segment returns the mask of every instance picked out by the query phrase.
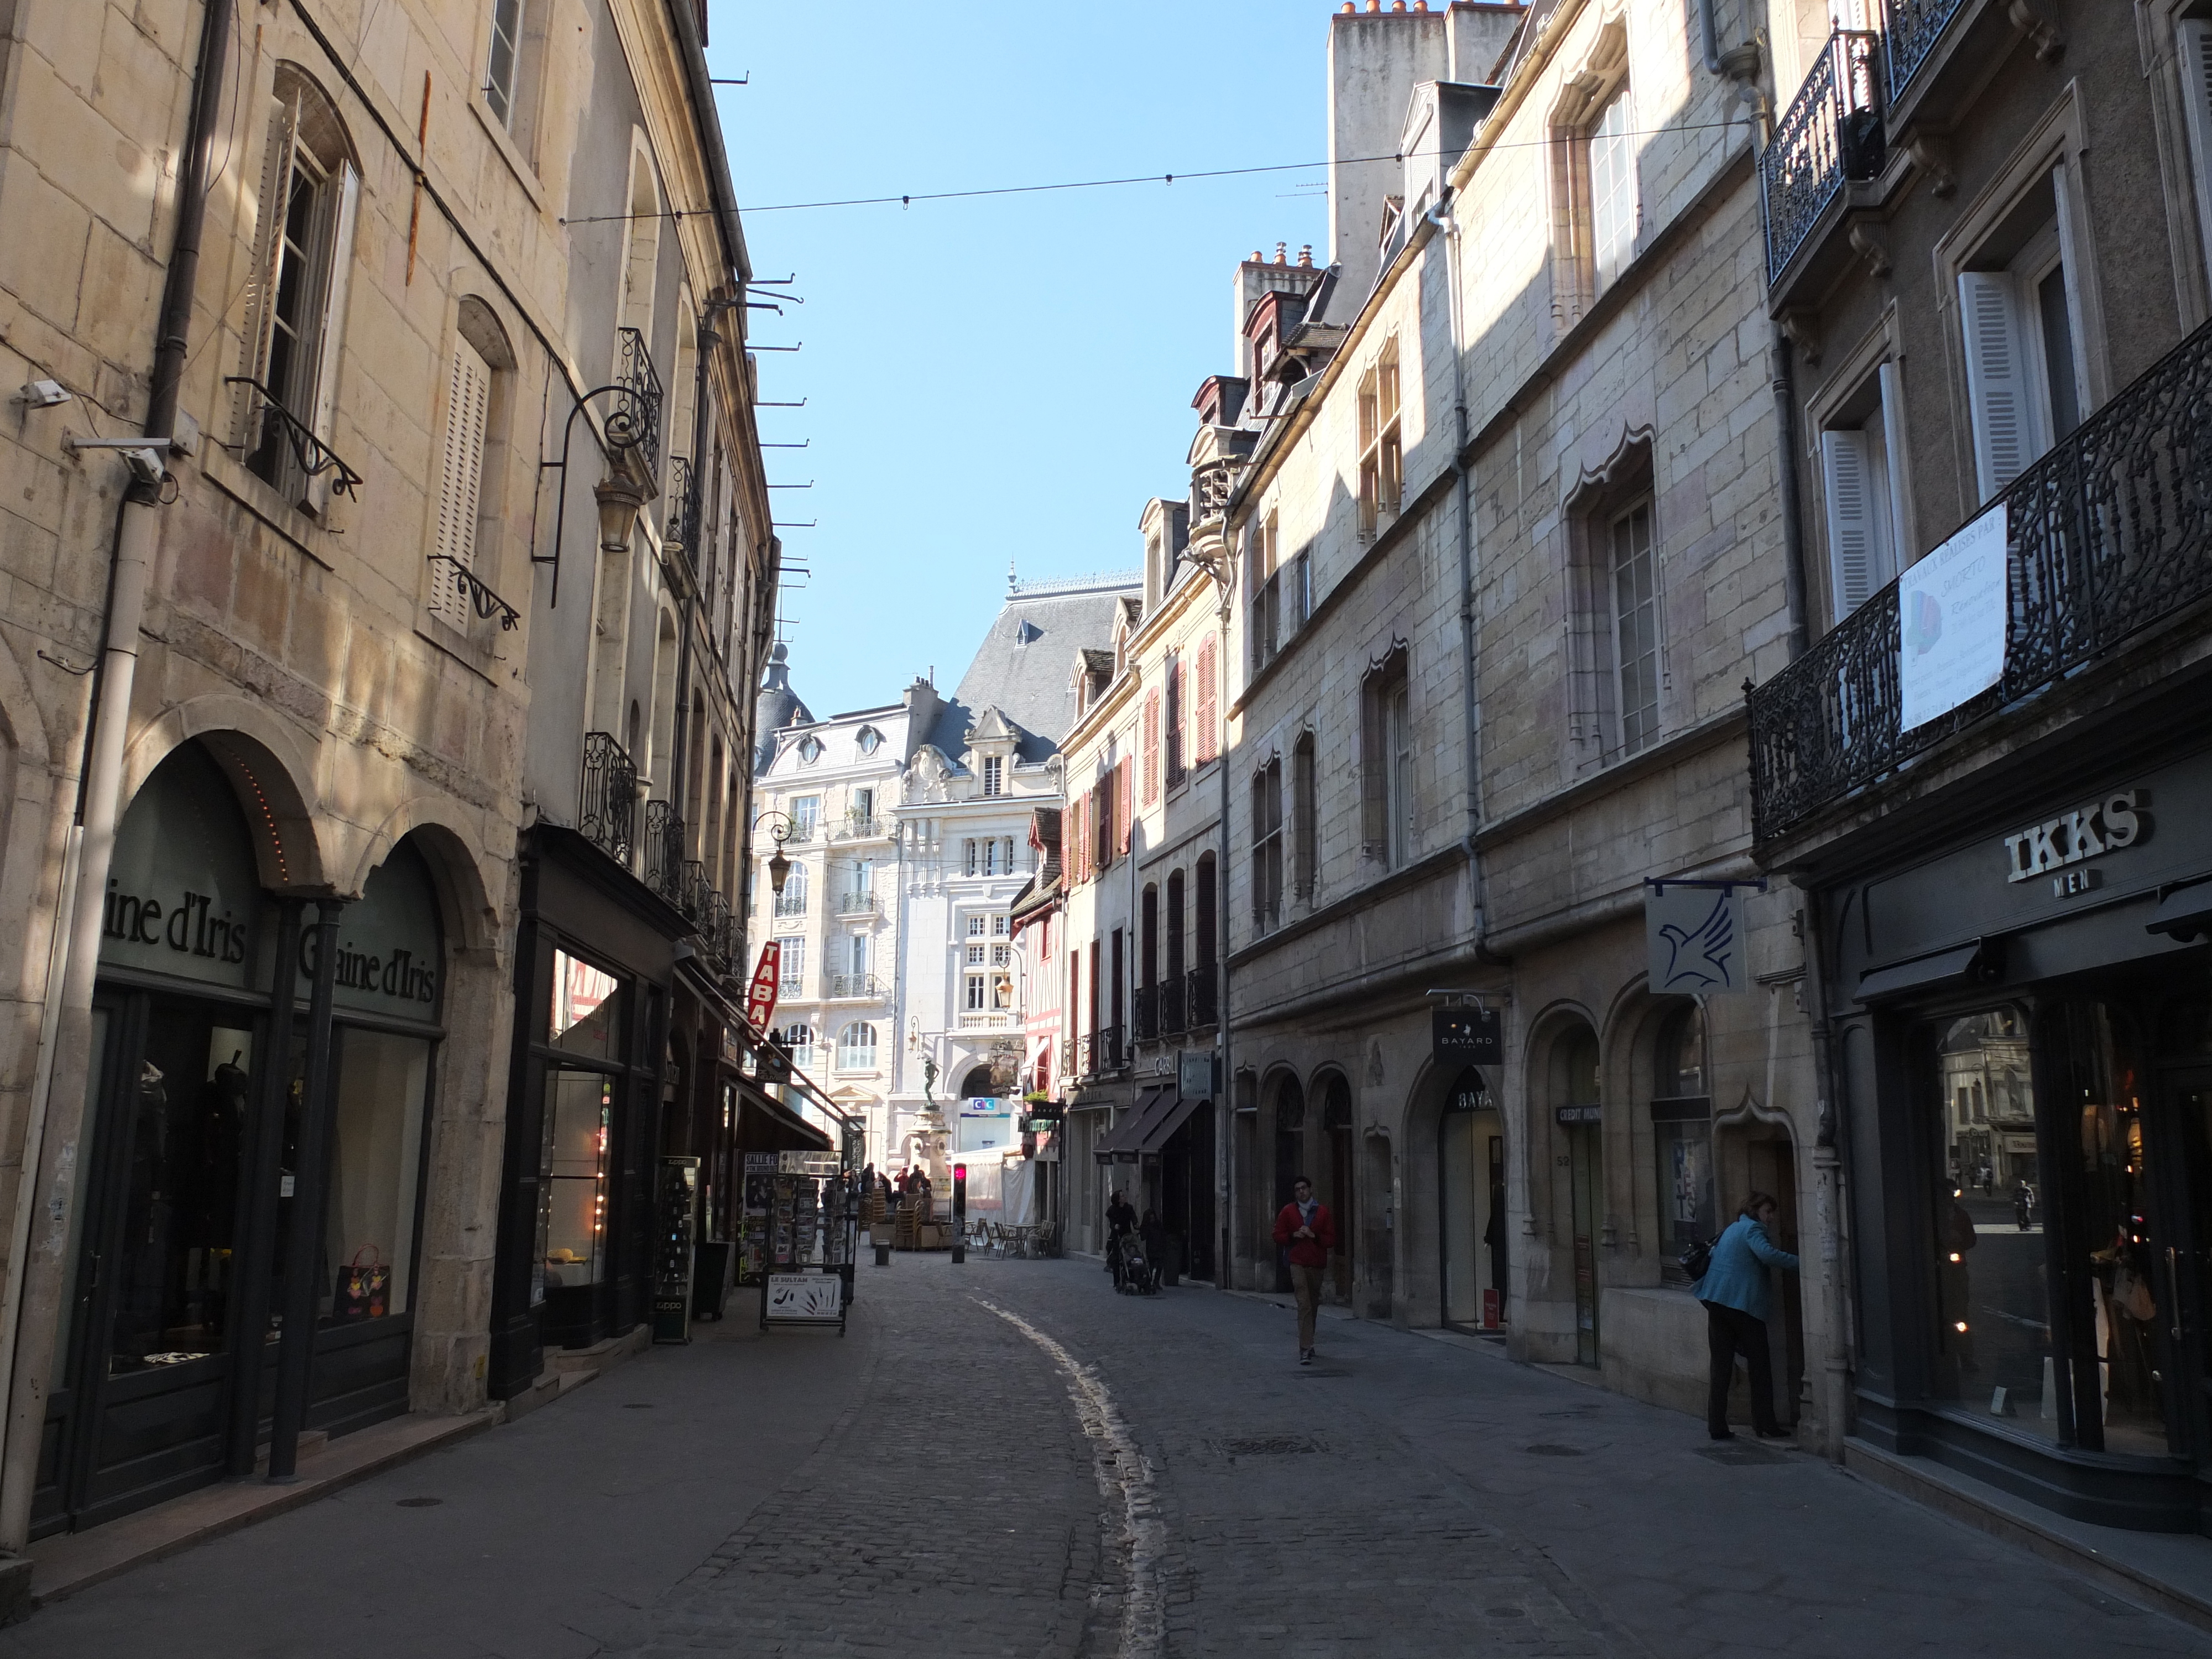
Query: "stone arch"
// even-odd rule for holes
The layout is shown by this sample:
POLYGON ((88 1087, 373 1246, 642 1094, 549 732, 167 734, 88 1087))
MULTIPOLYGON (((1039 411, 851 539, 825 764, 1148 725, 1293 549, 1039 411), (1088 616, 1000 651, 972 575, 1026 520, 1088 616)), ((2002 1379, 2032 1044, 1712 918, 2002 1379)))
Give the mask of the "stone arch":
POLYGON ((1360 1249, 1360 1219, 1370 1211, 1371 1195, 1361 1192, 1357 1092, 1345 1067, 1331 1061, 1316 1069, 1309 1085, 1306 1171, 1316 1182, 1316 1195, 1329 1206, 1337 1231, 1338 1247, 1326 1292, 1334 1299, 1353 1304, 1360 1249))
POLYGON ((994 1095, 994 1068, 988 1061, 970 1066, 963 1079, 959 1093, 961 1098, 988 1098, 994 1095))
POLYGON ((1600 1247, 1607 1236, 1605 1129, 1609 1112, 1605 1089, 1603 1016, 1579 1002, 1561 1000, 1533 1018, 1523 1051, 1528 1206, 1538 1232, 1528 1240, 1522 1302, 1531 1357, 1595 1364, 1599 1358, 1597 1308, 1600 1247), (1595 1121, 1562 1122, 1562 1110, 1571 1106, 1594 1111, 1595 1121))
POLYGON ((264 886, 276 890, 318 889, 328 885, 343 861, 336 855, 338 826, 315 810, 317 757, 292 726, 272 714, 267 705, 233 694, 216 692, 175 705, 143 725, 125 750, 119 808, 124 810, 162 760, 185 741, 200 740, 232 783, 249 825, 259 878, 264 886))
POLYGON ((474 814, 443 796, 423 794, 401 804, 369 835, 350 866, 342 891, 361 893, 371 872, 388 858, 395 847, 410 836, 432 872, 442 908, 441 919, 450 942, 467 951, 495 947, 500 941, 505 869, 488 869, 473 848, 483 832, 474 814))

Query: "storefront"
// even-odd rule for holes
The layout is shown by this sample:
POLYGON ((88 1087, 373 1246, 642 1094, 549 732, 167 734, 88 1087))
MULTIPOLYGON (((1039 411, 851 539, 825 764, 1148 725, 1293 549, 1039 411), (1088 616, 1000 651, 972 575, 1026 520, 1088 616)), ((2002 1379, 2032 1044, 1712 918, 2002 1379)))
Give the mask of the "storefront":
POLYGON ((2202 755, 2099 773, 2048 764, 1938 850, 1821 888, 1850 1152, 1860 1332, 1857 1433, 1894 1451, 1929 1456, 2081 1519, 2145 1529, 2205 1529, 2212 1435, 2212 769, 2202 755))
POLYGON ((531 830, 523 861, 522 913, 515 955, 516 1014, 488 1382, 493 1398, 514 1398, 542 1373, 547 1349, 584 1349, 631 1331, 648 1319, 656 1252, 656 1178, 676 941, 690 931, 683 917, 580 835, 544 823, 531 830))
POLYGON ((199 744, 186 744, 157 767, 123 817, 111 870, 95 1005, 83 1201, 72 1207, 74 1280, 60 1337, 65 1384, 51 1395, 33 1521, 33 1536, 84 1528, 229 1474, 248 1474, 280 1413, 289 1454, 301 1427, 336 1437, 406 1411, 424 1175, 425 1125, 440 1040, 445 963, 435 893, 423 858, 403 841, 371 874, 358 903, 276 899, 262 889, 234 773, 199 744), (287 1311, 306 1349, 286 1355, 287 1311), (293 1378, 279 1413, 279 1373, 293 1378))

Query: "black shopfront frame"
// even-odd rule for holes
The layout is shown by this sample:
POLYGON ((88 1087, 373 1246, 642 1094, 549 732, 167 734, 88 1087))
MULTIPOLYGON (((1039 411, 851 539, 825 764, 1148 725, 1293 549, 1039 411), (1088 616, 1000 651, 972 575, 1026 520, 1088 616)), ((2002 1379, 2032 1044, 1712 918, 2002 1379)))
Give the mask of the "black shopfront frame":
POLYGON ((2187 1087, 2212 1088, 2212 1054, 2182 1054, 2155 1032, 2169 1000, 2190 983, 2212 983, 2212 945, 2152 930, 2166 898, 2212 873, 2212 757, 2154 750, 2146 733, 2133 744, 2076 738, 2069 750, 1984 778, 1974 810, 1901 815, 1873 824, 1827 872, 1798 878, 1814 891, 1850 1204, 1856 1433, 1883 1449, 1931 1458, 2077 1519, 2143 1530, 2212 1530, 2212 1363, 2205 1351, 2205 1316, 2212 1306, 2212 1253, 2189 1230, 2212 1205, 2212 1152, 2190 1158, 2179 1101, 2187 1087), (1941 1148, 1938 1036, 1962 1017, 2009 1010, 2025 1030, 2033 1089, 2039 1224, 2042 1232, 2056 1429, 2038 1432, 1995 1413, 1987 1379, 1961 1386, 1957 1355, 1943 1352, 1946 1242, 1937 1233, 1954 1175, 1941 1148), (2111 1268, 2100 1291, 2083 1265, 2099 1221, 2081 1175, 2082 1022, 2101 1003, 2128 1050, 2131 1110, 2148 1150, 2138 1215, 2129 1218, 2157 1316, 2142 1326, 2171 1434, 2162 1451, 2147 1436, 2101 1446, 2113 1352, 2111 1268), (2072 832, 2072 814, 2130 793, 2140 823, 2131 841, 2072 832), (2059 866, 2014 879, 2035 854, 2022 834, 2058 823, 2059 866), (1882 844, 1902 854, 1882 864, 1882 844))
MULTIPOLYGON (((246 1119, 236 1152, 234 1298, 245 1307, 275 1308, 272 1285, 291 1206, 304 1198, 327 1204, 332 1149, 329 1142, 313 1189, 278 1200, 274 1238, 252 1237, 251 1213, 255 1187, 276 1190, 282 1141, 259 1133, 265 1113, 283 1109, 283 1089, 271 1086, 268 1064, 274 1027, 271 996, 111 966, 100 974, 94 1002, 104 1036, 82 1153, 84 1182, 59 1386, 50 1393, 33 1501, 31 1537, 83 1529, 228 1477, 248 1474, 271 1431, 281 1342, 262 1341, 250 1413, 234 1385, 253 1358, 243 1326, 233 1323, 222 1350, 197 1361, 112 1376, 105 1358, 114 1328, 116 1282, 102 1267, 114 1260, 137 1127, 127 1098, 134 1066, 143 1063, 149 1024, 159 1015, 230 1019, 252 1036, 246 1119)), ((332 1038, 342 1044, 346 1030, 381 1031, 424 1042, 428 1049, 420 1111, 405 1311, 348 1323, 317 1325, 312 1348, 305 1426, 335 1437, 406 1413, 442 1025, 333 1010, 332 1038)), ((305 975, 297 986, 283 1075, 295 1076, 304 1061, 310 1003, 305 975)), ((268 927, 262 937, 296 940, 287 928, 268 927)), ((334 1093, 317 1105, 326 1116, 335 1109, 334 1093)))

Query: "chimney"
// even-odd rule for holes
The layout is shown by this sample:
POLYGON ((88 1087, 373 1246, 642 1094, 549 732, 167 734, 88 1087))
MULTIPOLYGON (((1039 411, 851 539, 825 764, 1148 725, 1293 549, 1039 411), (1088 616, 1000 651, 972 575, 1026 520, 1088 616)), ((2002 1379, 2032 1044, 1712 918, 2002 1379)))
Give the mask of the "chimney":
POLYGON ((1421 82, 1448 77, 1449 62, 1445 14, 1406 9, 1405 0, 1386 11, 1381 0, 1370 0, 1363 11, 1345 10, 1332 15, 1328 52, 1329 262, 1341 268, 1340 284, 1356 303, 1370 291, 1380 270, 1378 235, 1385 199, 1401 188, 1402 167, 1395 161, 1413 88, 1421 82))

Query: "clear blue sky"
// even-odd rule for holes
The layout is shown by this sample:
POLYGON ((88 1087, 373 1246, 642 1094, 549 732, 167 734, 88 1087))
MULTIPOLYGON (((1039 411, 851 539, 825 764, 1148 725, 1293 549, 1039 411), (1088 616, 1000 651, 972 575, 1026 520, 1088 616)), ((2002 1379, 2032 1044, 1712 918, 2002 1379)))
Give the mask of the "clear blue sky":
POLYGON ((709 58, 715 76, 751 76, 749 86, 719 88, 722 120, 756 276, 795 276, 805 306, 751 315, 755 344, 805 343, 803 352, 762 356, 763 399, 808 399, 805 409, 762 411, 763 438, 812 446, 766 451, 771 480, 816 487, 774 491, 776 517, 820 524, 782 532, 787 557, 811 567, 805 586, 785 595, 794 684, 818 714, 889 702, 931 665, 949 691, 1002 601, 1010 558, 1025 578, 1134 568, 1141 560, 1136 523, 1147 498, 1184 493, 1197 386, 1229 365, 1235 263, 1280 240, 1327 255, 1321 170, 953 202, 763 213, 772 204, 1319 161, 1326 149, 1326 42, 1334 0, 1099 0, 1098 3, 814 4, 712 0, 709 58))

